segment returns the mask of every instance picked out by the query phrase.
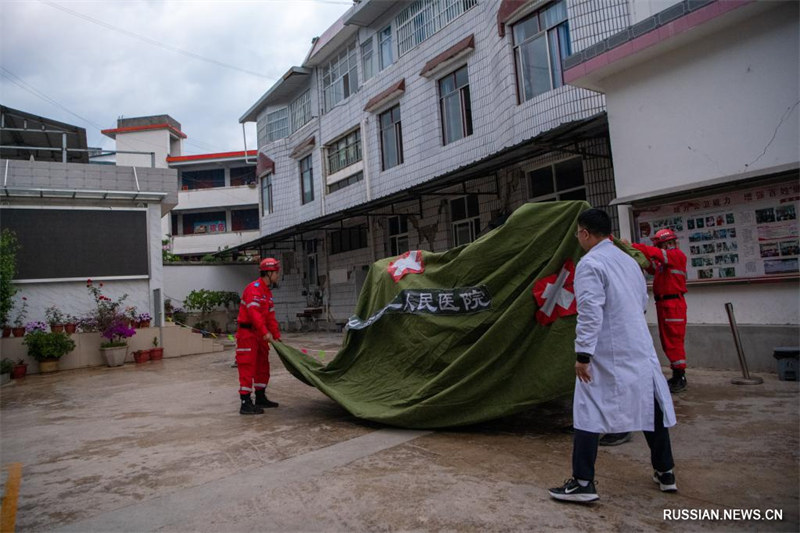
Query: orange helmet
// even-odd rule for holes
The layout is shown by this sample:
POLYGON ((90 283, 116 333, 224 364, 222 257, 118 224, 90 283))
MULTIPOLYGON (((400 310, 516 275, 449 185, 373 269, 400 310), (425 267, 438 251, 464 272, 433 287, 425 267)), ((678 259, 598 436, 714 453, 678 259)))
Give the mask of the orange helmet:
POLYGON ((656 234, 652 238, 653 243, 657 245, 678 239, 676 235, 671 229, 662 229, 656 232, 656 234))
POLYGON ((271 258, 266 258, 260 262, 260 271, 264 272, 265 271, 280 271, 280 263, 277 259, 271 258))

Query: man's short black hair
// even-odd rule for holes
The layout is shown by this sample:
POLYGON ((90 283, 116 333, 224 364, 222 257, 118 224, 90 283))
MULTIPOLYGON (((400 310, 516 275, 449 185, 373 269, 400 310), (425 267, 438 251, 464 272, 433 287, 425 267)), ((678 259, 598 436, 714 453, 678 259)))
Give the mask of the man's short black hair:
POLYGON ((591 234, 603 237, 610 235, 612 230, 612 224, 611 219, 607 213, 601 209, 591 208, 580 214, 577 221, 579 226, 586 229, 591 234))

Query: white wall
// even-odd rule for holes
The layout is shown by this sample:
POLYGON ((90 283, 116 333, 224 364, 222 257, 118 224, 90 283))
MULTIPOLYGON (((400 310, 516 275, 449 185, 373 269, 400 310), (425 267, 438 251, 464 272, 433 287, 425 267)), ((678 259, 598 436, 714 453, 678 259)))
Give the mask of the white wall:
POLYGON ((798 3, 787 2, 747 22, 617 75, 605 84, 618 196, 622 197, 717 178, 767 170, 798 162, 798 3))
POLYGON ((258 278, 258 264, 227 265, 203 264, 180 265, 170 264, 164 265, 164 286, 165 298, 172 298, 174 306, 182 306, 182 302, 189 292, 200 289, 230 291, 236 292, 241 295, 246 285, 258 278))
MULTIPOLYGON (((116 133, 116 151, 155 152, 155 168, 167 168, 166 159, 170 145, 169 132, 166 128, 161 130, 147 130, 139 132, 116 133)), ((150 155, 146 155, 118 153, 116 157, 116 166, 152 167, 150 155)))

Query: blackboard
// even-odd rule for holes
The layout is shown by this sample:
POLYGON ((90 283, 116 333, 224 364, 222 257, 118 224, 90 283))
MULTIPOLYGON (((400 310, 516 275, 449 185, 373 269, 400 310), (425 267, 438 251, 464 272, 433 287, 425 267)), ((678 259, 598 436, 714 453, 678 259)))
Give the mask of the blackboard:
POLYGON ((117 210, 9 208, 1 208, 0 213, 0 228, 14 230, 20 246, 17 256, 17 280, 59 279, 128 276, 148 276, 149 270, 146 210, 117 210))

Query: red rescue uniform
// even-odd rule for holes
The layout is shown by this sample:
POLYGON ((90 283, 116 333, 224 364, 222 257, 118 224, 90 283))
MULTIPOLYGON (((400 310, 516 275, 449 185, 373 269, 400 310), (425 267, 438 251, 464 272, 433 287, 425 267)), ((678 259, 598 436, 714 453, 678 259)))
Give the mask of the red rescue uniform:
POLYGON ((687 257, 678 247, 665 249, 633 242, 632 246, 643 253, 650 259, 652 268, 647 271, 654 274, 653 291, 655 297, 660 341, 664 352, 671 364, 671 368, 680 370, 686 368, 685 339, 687 320, 687 307, 684 296, 687 291, 686 286, 686 271, 687 257))
POLYGON ((280 340, 279 326, 275 316, 273 298, 270 288, 264 279, 260 278, 247 286, 244 291, 240 303, 238 319, 236 358, 239 376, 239 393, 248 395, 254 390, 264 390, 267 386, 270 377, 269 358, 269 344, 263 337, 269 332, 275 340, 280 340))

